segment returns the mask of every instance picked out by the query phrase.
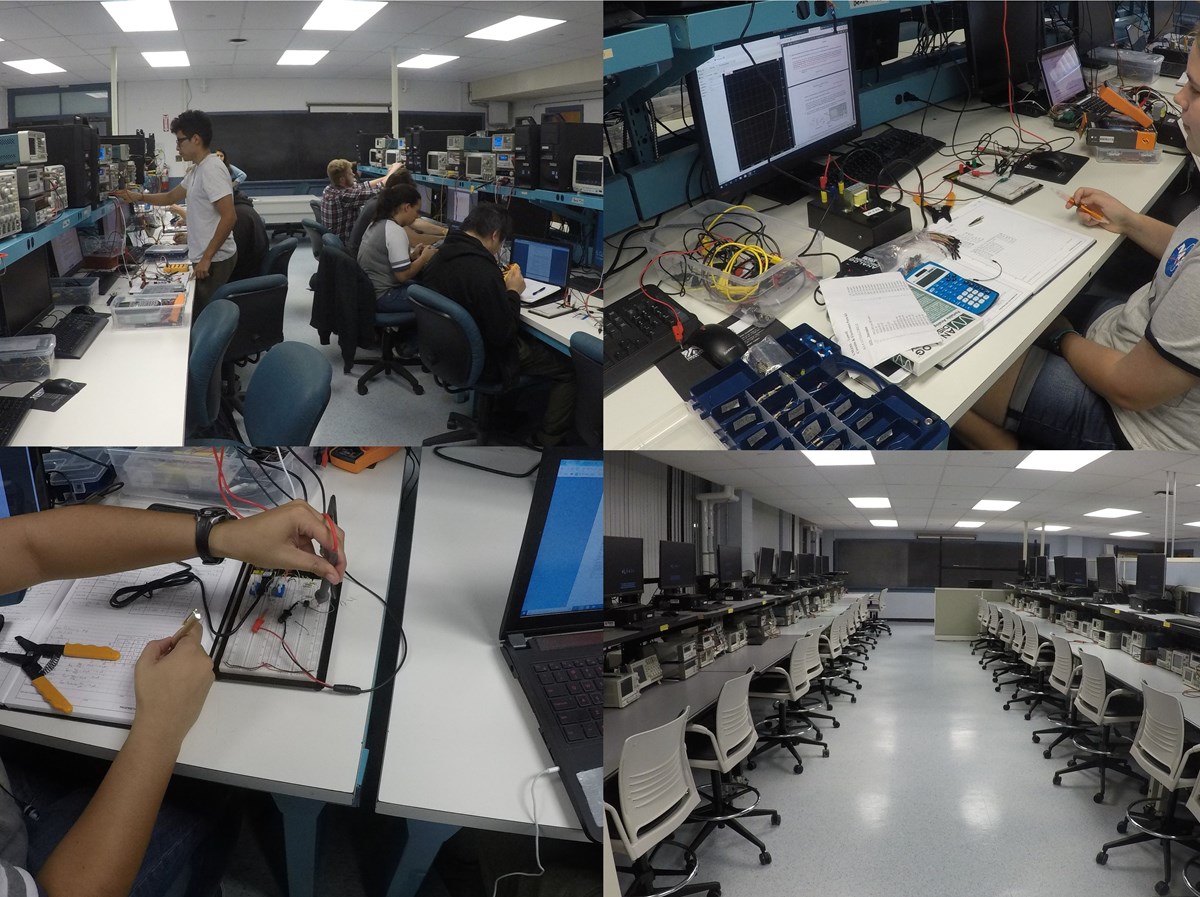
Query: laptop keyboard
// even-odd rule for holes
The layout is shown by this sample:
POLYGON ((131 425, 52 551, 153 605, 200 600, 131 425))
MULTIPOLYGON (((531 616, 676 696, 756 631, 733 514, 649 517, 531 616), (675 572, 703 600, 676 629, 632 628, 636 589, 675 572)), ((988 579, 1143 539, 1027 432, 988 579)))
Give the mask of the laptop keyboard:
POLYGON ((554 712, 565 740, 572 744, 602 738, 603 694, 601 657, 595 656, 533 663, 533 669, 554 712))
POLYGON ((33 398, 7 396, 0 396, 0 446, 8 445, 28 412, 33 406, 33 398))

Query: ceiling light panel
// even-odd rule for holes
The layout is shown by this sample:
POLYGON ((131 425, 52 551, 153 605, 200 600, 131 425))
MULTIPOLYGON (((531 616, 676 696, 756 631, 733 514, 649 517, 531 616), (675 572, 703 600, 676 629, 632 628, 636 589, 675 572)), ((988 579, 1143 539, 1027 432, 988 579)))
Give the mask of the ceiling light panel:
POLYGON ((848 450, 840 451, 802 451, 803 455, 815 466, 868 466, 876 464, 870 451, 848 450))
POLYGON ((522 37, 562 24, 564 20, 519 15, 480 30, 467 34, 468 38, 502 41, 508 41, 522 37))
POLYGON ((1017 465, 1017 469, 1068 472, 1074 472, 1089 464, 1108 453, 1104 450, 1084 451, 1051 450, 1051 451, 1032 451, 1017 465))
POLYGON ((1119 531, 1108 534, 1111 536, 1120 537, 1140 537, 1150 535, 1146 532, 1136 531, 1119 531))
POLYGON ((330 51, 324 50, 286 50, 275 64, 280 65, 314 65, 322 59, 330 51))
POLYGON ((1111 519, 1137 515, 1140 511, 1116 508, 1104 508, 1096 511, 1086 513, 1084 516, 1111 519))
POLYGON ((1019 501, 1003 500, 981 500, 975 504, 971 510, 986 511, 992 511, 1003 512, 1011 509, 1020 503, 1019 501))
POLYGON ((185 67, 190 65, 186 51, 161 51, 157 52, 143 52, 142 54, 148 64, 152 67, 185 67))
POLYGON ((893 528, 898 527, 898 522, 894 519, 871 519, 870 522, 872 526, 881 527, 888 527, 893 528))
POLYGON ((355 31, 384 7, 386 2, 368 2, 368 0, 322 0, 317 9, 304 25, 302 30, 335 31, 355 31))
POLYGON ((450 62, 459 58, 458 56, 427 54, 422 54, 396 64, 400 68, 405 68, 428 69, 450 62))
POLYGON ((885 497, 852 497, 848 499, 854 507, 862 509, 883 508, 891 508, 889 499, 885 497))
POLYGON ((9 66, 30 74, 46 74, 66 71, 64 69, 42 58, 8 61, 4 63, 9 66))
POLYGON ((117 24, 125 32, 146 32, 177 31, 178 29, 169 0, 107 0, 101 4, 117 24))

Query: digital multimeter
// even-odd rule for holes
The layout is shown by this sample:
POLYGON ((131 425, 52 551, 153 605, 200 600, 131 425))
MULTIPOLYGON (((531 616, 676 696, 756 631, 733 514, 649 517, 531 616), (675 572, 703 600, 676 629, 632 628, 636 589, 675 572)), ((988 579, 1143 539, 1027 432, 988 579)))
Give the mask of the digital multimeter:
POLYGON ((906 275, 906 281, 912 286, 930 295, 978 315, 982 314, 990 308, 999 297, 998 292, 967 279, 934 262, 924 262, 906 275))

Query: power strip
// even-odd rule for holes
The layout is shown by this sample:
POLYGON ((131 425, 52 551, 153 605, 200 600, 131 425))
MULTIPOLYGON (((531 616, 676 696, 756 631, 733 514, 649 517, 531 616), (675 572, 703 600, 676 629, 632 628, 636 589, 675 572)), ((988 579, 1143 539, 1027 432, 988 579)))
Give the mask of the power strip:
POLYGON ((167 274, 185 273, 189 272, 191 267, 190 263, 169 263, 162 266, 162 271, 167 274))

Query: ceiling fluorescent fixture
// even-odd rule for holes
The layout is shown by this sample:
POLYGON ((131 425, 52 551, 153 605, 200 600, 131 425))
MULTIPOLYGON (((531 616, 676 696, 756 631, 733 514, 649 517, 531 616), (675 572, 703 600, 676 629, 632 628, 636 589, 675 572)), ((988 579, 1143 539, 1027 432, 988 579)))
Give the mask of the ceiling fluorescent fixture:
POLYGON ((1017 465, 1017 469, 1067 472, 1073 472, 1078 470, 1109 452, 1105 450, 1046 450, 1044 451, 1032 451, 1017 465))
POLYGON ((564 23, 564 20, 518 15, 477 31, 467 34, 466 37, 470 38, 500 41, 508 41, 529 35, 564 23))
POLYGON ((404 68, 429 69, 450 62, 459 58, 459 56, 430 54, 421 54, 399 63, 398 62, 397 67, 404 68))
POLYGON ((157 51, 155 52, 145 52, 141 54, 151 67, 186 67, 190 65, 186 51, 157 51))
POLYGON ((891 508, 890 501, 885 497, 852 497, 848 499, 854 507, 862 509, 881 508, 891 508))
POLYGON ((874 465, 875 461, 871 452, 858 450, 822 451, 811 451, 805 450, 801 453, 815 466, 835 466, 874 465))
POLYGON ((322 0, 317 9, 304 25, 302 30, 347 31, 355 31, 384 7, 387 3, 371 0, 322 0))
POLYGON ((276 63, 278 65, 296 65, 301 66, 314 65, 320 61, 329 51, 325 50, 286 50, 276 63))
POLYGON ((898 527, 898 522, 894 519, 871 519, 870 521, 871 525, 878 527, 898 527))
POLYGON ((1067 530, 1071 528, 1070 526, 1062 525, 1047 525, 1043 526, 1032 527, 1034 531, 1055 532, 1059 532, 1067 530))
POLYGON ((973 506, 972 510, 985 511, 996 511, 1000 512, 1007 511, 1011 509, 1020 503, 1019 501, 1003 500, 982 500, 973 506))
POLYGON ((1195 527, 1200 527, 1200 521, 1197 521, 1193 522, 1188 522, 1183 525, 1195 527))
POLYGON ((985 523, 982 521, 970 521, 964 520, 956 523, 954 526, 958 528, 972 529, 982 527, 985 523))
POLYGON ((97 92, 88 92, 85 94, 89 97, 97 99, 108 99, 108 91, 99 91, 97 92))
POLYGON ((46 74, 66 71, 64 69, 42 58, 24 60, 6 61, 5 64, 9 66, 30 74, 46 74))
POLYGON ((1119 531, 1108 534, 1111 536, 1120 537, 1140 537, 1149 535, 1149 532, 1131 531, 1119 531))
POLYGON ((1112 519, 1137 515, 1140 511, 1116 508, 1104 508, 1096 511, 1089 512, 1084 515, 1088 517, 1107 518, 1112 519))
POLYGON ((121 29, 126 32, 177 31, 178 29, 169 0, 107 0, 101 4, 121 29))

